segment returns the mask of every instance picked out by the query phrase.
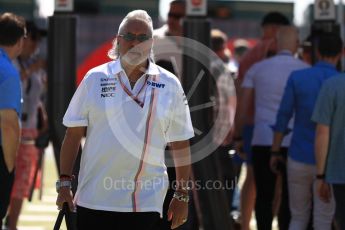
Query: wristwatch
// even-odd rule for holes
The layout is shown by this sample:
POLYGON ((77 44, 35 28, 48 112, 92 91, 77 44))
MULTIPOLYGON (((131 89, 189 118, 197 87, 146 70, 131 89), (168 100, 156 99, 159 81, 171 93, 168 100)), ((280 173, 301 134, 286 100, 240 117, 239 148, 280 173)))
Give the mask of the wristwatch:
POLYGON ((71 180, 64 180, 60 181, 62 180, 57 180, 56 185, 56 190, 58 194, 61 187, 69 187, 70 190, 72 188, 72 184, 71 180))
POLYGON ((187 203, 189 202, 189 196, 186 194, 176 192, 173 194, 173 198, 178 199, 176 200, 181 201, 187 203))

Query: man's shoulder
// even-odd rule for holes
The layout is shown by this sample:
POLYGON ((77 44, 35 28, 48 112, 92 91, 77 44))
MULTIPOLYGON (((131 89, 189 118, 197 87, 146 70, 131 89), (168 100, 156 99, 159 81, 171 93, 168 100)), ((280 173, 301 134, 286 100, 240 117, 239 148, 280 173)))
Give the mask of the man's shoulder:
POLYGON ((14 66, 13 64, 6 62, 0 62, 1 67, 0 70, 0 87, 2 83, 6 81, 11 80, 20 82, 19 75, 18 71, 17 70, 14 66))
POLYGON ((158 28, 153 31, 153 36, 154 38, 158 38, 165 37, 166 35, 166 33, 168 29, 167 25, 166 24, 162 26, 163 27, 158 28))
POLYGON ((158 70, 160 74, 160 78, 161 78, 167 81, 178 82, 179 82, 178 77, 177 79, 176 75, 164 68, 160 66, 155 64, 156 65, 158 70))
POLYGON ((309 76, 319 72, 321 71, 319 69, 314 67, 315 66, 310 66, 308 65, 304 68, 298 69, 293 71, 291 74, 291 78, 299 78, 305 76, 309 76))
POLYGON ((103 64, 99 65, 95 67, 94 67, 88 71, 88 74, 91 74, 103 72, 108 72, 109 65, 113 62, 111 61, 109 62, 107 62, 103 64))
POLYGON ((174 87, 179 87, 181 84, 179 80, 176 75, 175 75, 169 71, 157 65, 156 65, 160 74, 160 81, 169 84, 171 87, 176 88, 174 87))
POLYGON ((310 67, 310 65, 303 61, 291 55, 276 55, 272 57, 267 59, 266 59, 269 63, 270 64, 274 63, 278 65, 276 66, 279 68, 282 68, 277 66, 279 65, 282 65, 286 67, 294 68, 299 69, 304 69, 310 67))
POLYGON ((83 81, 91 81, 91 80, 104 77, 109 76, 109 65, 113 62, 111 61, 106 63, 105 63, 101 65, 95 67, 89 70, 83 79, 83 81))
POLYGON ((253 64, 250 69, 251 71, 255 71, 255 72, 260 70, 262 69, 266 69, 268 67, 272 67, 272 62, 273 62, 275 61, 271 58, 267 58, 253 64))
POLYGON ((337 88, 341 88, 343 90, 345 86, 345 74, 343 73, 339 74, 338 74, 333 77, 330 78, 326 80, 324 84, 329 87, 331 87, 335 89, 337 88))

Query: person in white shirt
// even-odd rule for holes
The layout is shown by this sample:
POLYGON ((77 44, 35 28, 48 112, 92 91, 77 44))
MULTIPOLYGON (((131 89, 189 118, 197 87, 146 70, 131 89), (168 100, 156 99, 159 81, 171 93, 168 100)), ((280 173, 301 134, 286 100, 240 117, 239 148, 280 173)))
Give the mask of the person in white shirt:
MULTIPOLYGON (((278 212, 279 229, 282 230, 288 229, 290 216, 288 201, 286 174, 285 166, 280 163, 281 175, 282 187, 281 202, 274 202, 280 199, 274 200, 275 194, 276 180, 278 173, 271 171, 270 162, 272 141, 273 139, 273 128, 280 103, 288 77, 292 71, 308 67, 308 65, 294 57, 298 47, 298 32, 293 26, 282 26, 277 33, 277 41, 278 53, 274 56, 257 63, 248 70, 242 83, 243 93, 243 100, 239 107, 240 114, 245 114, 250 105, 254 102, 255 106, 254 127, 252 143, 251 142, 253 156, 252 160, 257 194, 256 199, 255 210, 258 230, 265 229, 271 229, 274 215, 278 212)), ((245 122, 245 116, 240 116, 236 121, 236 137, 241 137, 241 131, 245 122)), ((282 152, 286 157, 287 149, 290 143, 291 133, 284 138, 282 145, 282 152)), ((242 142, 239 138, 236 144, 238 151, 241 151, 242 142)), ((289 124, 291 129, 292 123, 289 124)))
POLYGON ((166 24, 161 27, 154 30, 153 34, 154 40, 154 44, 153 49, 155 54, 155 58, 157 65, 164 66, 170 65, 171 71, 169 68, 168 70, 174 73, 181 81, 182 77, 183 66, 182 62, 183 52, 183 21, 182 21, 185 16, 186 6, 186 2, 183 0, 171 0, 166 24))
POLYGON ((60 161, 60 179, 57 184, 58 193, 57 202, 58 208, 61 208, 64 202, 68 202, 70 210, 77 209, 77 229, 143 229, 152 230, 158 228, 159 219, 162 215, 162 206, 168 185, 168 181, 164 159, 164 150, 167 145, 171 147, 176 169, 177 186, 168 211, 168 219, 172 221, 172 228, 176 228, 186 222, 188 214, 188 183, 190 172, 190 160, 189 139, 194 136, 188 104, 182 88, 176 76, 153 63, 152 55, 152 34, 153 30, 151 17, 144 10, 136 10, 129 13, 120 24, 116 42, 109 54, 114 60, 90 70, 84 78, 72 99, 63 120, 63 124, 68 127, 61 150, 60 161), (72 170, 80 142, 86 131, 86 139, 81 161, 78 188, 73 201, 70 185, 72 170))

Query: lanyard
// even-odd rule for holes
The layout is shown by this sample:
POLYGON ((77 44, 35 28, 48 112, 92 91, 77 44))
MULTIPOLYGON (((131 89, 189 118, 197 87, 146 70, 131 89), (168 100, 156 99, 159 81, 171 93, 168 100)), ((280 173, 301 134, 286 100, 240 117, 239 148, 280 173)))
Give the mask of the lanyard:
MULTIPOLYGON (((126 87, 122 80, 120 73, 117 74, 119 75, 117 75, 119 79, 120 84, 122 88, 126 93, 129 96, 141 107, 145 106, 144 105, 144 101, 141 101, 139 98, 140 93, 141 93, 147 84, 146 84, 148 79, 148 75, 146 74, 144 83, 138 92, 136 96, 134 96, 130 90, 126 87)), ((145 97, 144 95, 144 99, 145 101, 145 97)))

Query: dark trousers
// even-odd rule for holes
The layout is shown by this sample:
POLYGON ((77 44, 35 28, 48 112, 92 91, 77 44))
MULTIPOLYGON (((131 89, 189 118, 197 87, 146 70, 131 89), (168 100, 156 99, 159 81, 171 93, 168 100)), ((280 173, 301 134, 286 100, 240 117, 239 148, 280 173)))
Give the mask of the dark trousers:
POLYGON ((116 212, 95 210, 77 206, 77 230, 92 230, 96 229, 109 230, 123 230, 127 229, 140 230, 159 230, 158 226, 160 218, 159 213, 155 212, 116 212))
POLYGON ((334 197, 335 198, 336 206, 335 218, 337 226, 339 230, 345 230, 345 184, 332 184, 334 197))
POLYGON ((229 145, 227 146, 219 146, 216 151, 217 155, 217 165, 218 165, 223 186, 224 186, 226 194, 226 201, 229 206, 229 209, 232 210, 233 208, 233 203, 234 191, 236 187, 236 182, 237 172, 235 172, 235 167, 232 159, 229 153, 233 146, 229 145))
POLYGON ((10 173, 7 168, 4 157, 4 154, 2 149, 0 145, 0 229, 2 226, 2 221, 3 219, 6 215, 8 207, 10 200, 10 196, 14 180, 14 170, 10 173))
MULTIPOLYGON (((270 168, 270 146, 252 146, 253 160, 253 166, 256 188, 257 193, 256 198, 255 210, 257 225, 257 230, 272 230, 272 224, 273 214, 272 212, 274 193, 275 195, 276 174, 273 173, 270 168)), ((282 230, 287 230, 289 225, 290 218, 290 214, 288 202, 288 196, 287 179, 286 168, 285 165, 282 169, 282 190, 281 203, 278 215, 279 229, 282 230)), ((283 148, 282 153, 286 156, 287 152, 287 148, 283 148)))

